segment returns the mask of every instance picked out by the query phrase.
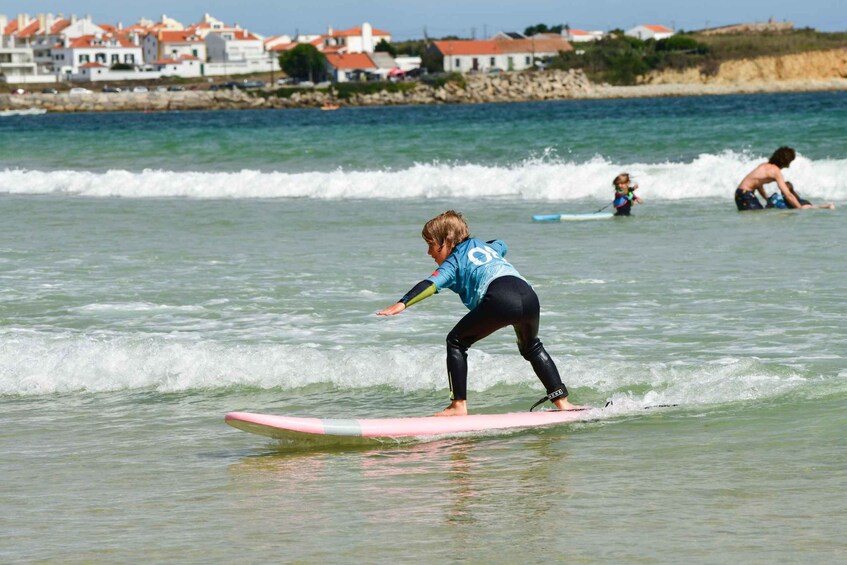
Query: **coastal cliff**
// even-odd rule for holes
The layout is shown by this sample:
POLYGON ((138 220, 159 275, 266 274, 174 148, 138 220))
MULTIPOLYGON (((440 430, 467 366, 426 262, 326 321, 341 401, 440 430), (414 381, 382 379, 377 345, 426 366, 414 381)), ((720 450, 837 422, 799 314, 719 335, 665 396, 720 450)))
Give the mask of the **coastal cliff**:
POLYGON ((769 57, 725 61, 716 68, 706 72, 696 68, 674 71, 653 72, 644 77, 641 84, 717 84, 796 81, 824 81, 834 79, 847 79, 847 48, 834 50, 806 52, 769 57))
POLYGON ((505 102, 583 98, 614 98, 827 90, 847 90, 847 49, 832 50, 725 62, 707 72, 700 69, 654 73, 645 76, 641 84, 634 86, 614 86, 591 83, 581 70, 482 74, 469 75, 440 85, 406 83, 409 88, 371 93, 351 93, 343 96, 334 89, 299 89, 292 91, 275 91, 247 92, 236 90, 124 93, 40 94, 0 95, 0 110, 44 109, 50 112, 161 111, 320 107, 328 102, 348 106, 368 106, 505 102))

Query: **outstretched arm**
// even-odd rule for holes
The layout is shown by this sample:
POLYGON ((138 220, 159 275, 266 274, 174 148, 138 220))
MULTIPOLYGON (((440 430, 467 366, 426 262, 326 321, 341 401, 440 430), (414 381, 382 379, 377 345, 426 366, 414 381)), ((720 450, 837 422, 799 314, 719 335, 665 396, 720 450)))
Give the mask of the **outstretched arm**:
POLYGON ((414 287, 396 303, 382 310, 377 312, 377 315, 386 316, 390 316, 398 314, 410 306, 436 293, 437 289, 436 285, 430 280, 423 280, 414 287))
POLYGON ((783 195, 783 199, 788 203, 790 208, 801 208, 803 207, 787 186, 781 171, 777 171, 774 177, 779 189, 783 195))

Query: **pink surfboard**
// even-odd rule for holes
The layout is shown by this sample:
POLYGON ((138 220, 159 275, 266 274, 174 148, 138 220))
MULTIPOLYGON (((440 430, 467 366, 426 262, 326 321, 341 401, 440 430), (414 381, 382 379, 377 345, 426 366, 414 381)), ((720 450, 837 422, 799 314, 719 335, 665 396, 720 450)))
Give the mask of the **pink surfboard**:
POLYGON ((241 430, 277 439, 305 440, 321 438, 353 438, 389 439, 443 436, 465 433, 527 428, 583 421, 597 417, 598 409, 580 409, 564 411, 548 411, 442 417, 416 417, 373 419, 346 419, 316 418, 270 415, 241 412, 231 412, 225 416, 225 423, 241 430))

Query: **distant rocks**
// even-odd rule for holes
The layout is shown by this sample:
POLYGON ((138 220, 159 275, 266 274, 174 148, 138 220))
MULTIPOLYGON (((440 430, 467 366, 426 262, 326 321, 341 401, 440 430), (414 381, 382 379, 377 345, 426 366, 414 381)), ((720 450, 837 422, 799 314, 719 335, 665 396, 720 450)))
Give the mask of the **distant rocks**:
POLYGON ((329 103, 344 106, 374 106, 513 102, 568 99, 649 97, 744 93, 831 90, 847 90, 847 50, 839 50, 787 55, 726 62, 707 74, 697 68, 646 75, 641 85, 623 87, 591 83, 581 70, 489 73, 469 74, 441 84, 401 83, 410 87, 401 90, 354 94, 342 99, 335 90, 257 91, 223 90, 211 91, 189 90, 173 92, 119 93, 92 92, 81 94, 0 94, 0 110, 45 109, 50 112, 170 111, 278 108, 317 108, 329 103))

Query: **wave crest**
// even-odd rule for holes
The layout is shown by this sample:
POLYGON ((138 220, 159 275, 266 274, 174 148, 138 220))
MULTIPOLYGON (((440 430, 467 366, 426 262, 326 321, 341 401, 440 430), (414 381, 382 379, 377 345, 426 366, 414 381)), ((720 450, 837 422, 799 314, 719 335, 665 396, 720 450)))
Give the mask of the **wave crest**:
MULTIPOLYGON (((641 194, 652 199, 676 200, 709 197, 730 198, 739 181, 762 159, 732 152, 704 154, 687 163, 617 163, 600 156, 583 162, 570 162, 548 154, 512 165, 488 165, 433 162, 400 169, 290 173, 249 170, 234 172, 180 172, 148 169, 140 172, 113 170, 102 173, 79 171, 48 171, 9 169, 0 172, 0 190, 8 194, 56 194, 92 197, 221 199, 234 198, 394 199, 447 198, 508 198, 545 201, 564 201, 592 198, 606 200, 610 195, 612 179, 621 171, 629 171, 639 185, 641 194)), ((847 160, 810 160, 800 156, 785 174, 805 197, 841 200, 847 198, 847 182, 841 173, 847 166, 847 160)))

